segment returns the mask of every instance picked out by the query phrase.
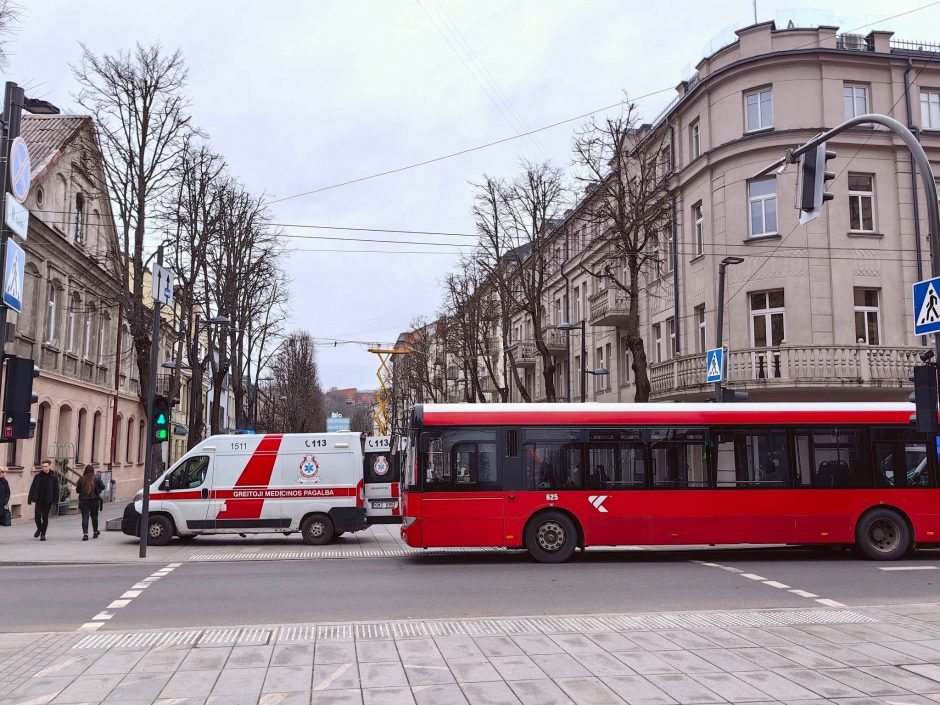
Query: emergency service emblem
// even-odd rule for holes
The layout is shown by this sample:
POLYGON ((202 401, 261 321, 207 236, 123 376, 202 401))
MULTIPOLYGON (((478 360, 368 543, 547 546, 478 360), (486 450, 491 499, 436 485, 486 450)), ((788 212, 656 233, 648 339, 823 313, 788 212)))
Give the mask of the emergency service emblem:
POLYGON ((374 461, 373 470, 376 475, 381 476, 387 475, 390 465, 385 455, 378 455, 374 461))
POLYGON ((303 483, 316 483, 320 482, 319 469, 319 465, 317 459, 312 455, 305 455, 301 460, 299 468, 298 482, 303 483))

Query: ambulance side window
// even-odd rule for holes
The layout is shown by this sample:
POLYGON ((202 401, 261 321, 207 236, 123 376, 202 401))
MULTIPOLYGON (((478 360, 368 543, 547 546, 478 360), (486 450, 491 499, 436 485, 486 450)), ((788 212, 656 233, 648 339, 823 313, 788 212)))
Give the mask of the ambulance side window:
POLYGON ((209 464, 209 460, 208 456, 195 456, 188 459, 171 473, 167 478, 166 482, 168 490, 180 490, 198 488, 204 484, 207 473, 209 464))

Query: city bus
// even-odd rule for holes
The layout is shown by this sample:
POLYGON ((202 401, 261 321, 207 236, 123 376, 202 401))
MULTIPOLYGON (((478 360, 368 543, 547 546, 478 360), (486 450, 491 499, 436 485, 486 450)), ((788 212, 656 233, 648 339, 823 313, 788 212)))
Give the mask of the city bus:
POLYGON ((914 547, 940 542, 940 495, 936 438, 916 431, 910 421, 915 406, 907 403, 653 403, 645 404, 426 404, 413 409, 409 445, 403 461, 402 537, 412 547, 462 546, 524 548, 539 562, 567 561, 578 547, 609 545, 823 544, 855 545, 864 556, 878 560, 898 559, 914 547))

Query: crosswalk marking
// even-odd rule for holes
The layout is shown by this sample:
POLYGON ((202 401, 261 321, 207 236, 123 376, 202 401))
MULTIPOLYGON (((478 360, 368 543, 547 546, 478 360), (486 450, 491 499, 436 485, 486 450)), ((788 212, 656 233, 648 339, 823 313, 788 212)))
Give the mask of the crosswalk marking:
POLYGON ((938 566, 932 565, 919 565, 917 566, 893 566, 879 567, 879 570, 886 571, 907 571, 930 570, 934 570, 938 569, 938 566))

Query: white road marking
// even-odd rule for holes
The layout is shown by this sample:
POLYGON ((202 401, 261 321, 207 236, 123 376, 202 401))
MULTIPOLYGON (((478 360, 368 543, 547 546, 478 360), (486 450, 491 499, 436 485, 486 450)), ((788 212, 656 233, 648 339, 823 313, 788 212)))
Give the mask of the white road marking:
POLYGON ((131 603, 133 599, 141 595, 143 591, 152 585, 162 577, 164 577, 181 564, 170 564, 153 573, 153 574, 134 584, 131 589, 124 592, 119 598, 112 601, 105 610, 100 612, 92 618, 90 622, 84 623, 79 627, 77 631, 95 631, 101 628, 105 622, 112 619, 115 614, 106 610, 114 610, 126 607, 131 603))
POLYGON ((346 663, 339 666, 339 668, 322 682, 313 689, 319 691, 327 689, 337 679, 351 667, 352 663, 346 663))
POLYGON ((142 592, 142 590, 131 590, 124 592, 121 596, 121 598, 125 598, 130 599, 138 597, 142 592))
POLYGON ((790 586, 780 582, 771 580, 764 580, 763 583, 769 586, 780 589, 789 589, 790 586))
POLYGON ((78 631, 95 631, 100 628, 104 624, 101 622, 90 622, 84 624, 79 627, 78 631))
POLYGON ((906 571, 929 570, 934 570, 938 569, 938 566, 930 565, 920 565, 918 566, 898 566, 880 567, 877 569, 884 571, 906 571))
POLYGON ((756 574, 748 573, 741 573, 741 577, 747 578, 751 580, 758 581, 766 581, 767 579, 762 576, 756 574))
POLYGON ((796 589, 791 589, 788 591, 801 597, 808 598, 817 598, 818 595, 807 591, 796 589))
POLYGON ((107 609, 115 609, 122 608, 128 605, 132 601, 129 599, 119 599, 114 601, 108 605, 107 609))
POLYGON ((102 611, 92 618, 92 620, 111 620, 114 615, 105 611, 102 611))
POLYGON ((821 604, 831 607, 846 607, 845 604, 837 601, 825 598, 817 598, 815 601, 821 604))
POLYGON ((132 586, 132 589, 136 590, 140 590, 148 588, 150 585, 150 583, 147 583, 139 582, 132 586))

